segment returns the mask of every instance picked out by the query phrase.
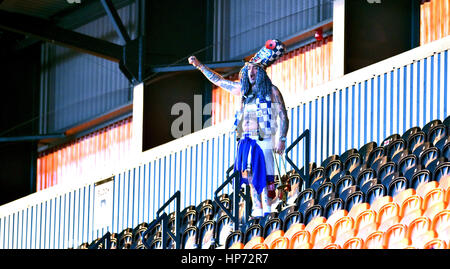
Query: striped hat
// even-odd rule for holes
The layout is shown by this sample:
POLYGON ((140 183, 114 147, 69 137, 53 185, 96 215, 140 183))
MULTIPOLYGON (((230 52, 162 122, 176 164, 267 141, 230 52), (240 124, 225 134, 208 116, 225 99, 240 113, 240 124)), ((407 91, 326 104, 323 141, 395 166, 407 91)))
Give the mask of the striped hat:
POLYGON ((272 39, 274 40, 267 40, 264 47, 259 50, 249 61, 249 63, 257 64, 264 68, 264 69, 271 65, 272 64, 277 60, 285 53, 286 49, 284 44, 280 41, 276 39, 272 39))

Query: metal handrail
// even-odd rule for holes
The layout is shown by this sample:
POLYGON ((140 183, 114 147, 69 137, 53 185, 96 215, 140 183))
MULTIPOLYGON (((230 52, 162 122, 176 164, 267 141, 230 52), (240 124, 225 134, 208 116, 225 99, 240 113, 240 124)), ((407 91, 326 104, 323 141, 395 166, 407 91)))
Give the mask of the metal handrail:
POLYGON ((309 129, 306 129, 285 151, 285 158, 287 162, 291 165, 299 176, 304 180, 306 188, 310 187, 309 169, 310 157, 310 133, 309 129), (305 152, 304 169, 305 174, 303 176, 299 169, 289 157, 288 154, 299 142, 304 139, 305 152))
POLYGON ((110 239, 111 233, 109 232, 107 232, 104 236, 95 243, 88 247, 88 249, 98 249, 98 246, 103 242, 106 240, 105 250, 106 249, 110 249, 111 247, 111 237, 110 239))
MULTIPOLYGON (((148 249, 152 248, 151 247, 145 239, 147 235, 156 225, 162 221, 162 226, 161 224, 162 230, 162 249, 166 249, 167 239, 167 235, 166 231, 165 231, 167 227, 168 217, 167 213, 164 212, 164 213, 151 223, 141 236, 142 236, 142 241, 147 250, 148 249)), ((171 236, 174 241, 176 241, 170 234, 168 235, 171 236)))

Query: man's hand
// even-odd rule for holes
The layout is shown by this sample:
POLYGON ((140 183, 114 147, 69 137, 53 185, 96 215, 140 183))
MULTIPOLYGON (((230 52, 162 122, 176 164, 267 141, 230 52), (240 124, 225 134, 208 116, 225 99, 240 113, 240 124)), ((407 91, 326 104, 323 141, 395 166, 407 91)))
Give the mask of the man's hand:
POLYGON ((279 154, 282 155, 285 149, 286 143, 285 145, 285 141, 281 141, 279 140, 275 146, 274 151, 279 154))
POLYGON ((188 58, 189 64, 190 64, 197 68, 201 65, 200 61, 194 56, 192 56, 188 58))

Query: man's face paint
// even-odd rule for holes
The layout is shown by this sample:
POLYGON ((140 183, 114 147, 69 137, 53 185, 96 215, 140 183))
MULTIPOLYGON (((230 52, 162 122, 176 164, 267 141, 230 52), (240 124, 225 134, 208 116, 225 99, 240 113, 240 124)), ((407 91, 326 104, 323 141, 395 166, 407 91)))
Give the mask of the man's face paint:
POLYGON ((255 84, 258 71, 258 67, 257 66, 253 64, 249 64, 248 67, 248 76, 250 84, 254 85, 255 84))

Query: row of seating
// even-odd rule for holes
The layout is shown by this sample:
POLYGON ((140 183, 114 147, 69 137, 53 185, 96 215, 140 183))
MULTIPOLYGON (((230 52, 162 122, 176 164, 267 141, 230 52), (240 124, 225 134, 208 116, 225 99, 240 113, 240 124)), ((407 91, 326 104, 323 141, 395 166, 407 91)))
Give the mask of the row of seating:
MULTIPOLYGON (((340 155, 330 156, 318 166, 313 162, 309 165, 311 187, 307 188, 299 176, 291 170, 288 174, 290 190, 286 202, 277 201, 276 211, 262 219, 245 220, 243 212, 245 202, 241 199, 240 207, 241 227, 236 232, 230 218, 213 201, 207 200, 196 206, 187 206, 181 213, 180 230, 182 234, 181 247, 189 249, 194 248, 282 248, 298 248, 299 244, 295 243, 301 238, 311 240, 305 246, 316 247, 343 248, 359 246, 371 248, 371 242, 380 237, 380 233, 386 237, 389 229, 396 225, 405 225, 398 229, 408 228, 418 218, 427 219, 429 223, 446 223, 440 219, 435 221, 435 217, 444 214, 448 204, 450 169, 450 117, 443 121, 436 120, 428 123, 423 128, 415 127, 408 130, 401 136, 396 134, 385 139, 379 146, 374 142, 367 143, 359 149, 351 149, 340 155), (346 233, 353 236, 344 242, 339 232, 343 227, 334 227, 338 224, 354 227, 346 233), (372 235, 361 224, 371 213, 375 221, 371 223, 372 235), (328 241, 316 240, 321 233, 329 234, 328 241), (325 230, 329 229, 331 233, 318 230, 313 234, 315 228, 321 224, 329 224, 320 226, 325 230), (302 231, 299 236, 294 238, 291 229, 302 231), (388 213, 397 215, 388 218, 388 213)), ((142 223, 133 229, 127 228, 119 234, 111 234, 111 248, 144 248, 143 239, 153 248, 161 248, 162 243, 161 228, 158 224, 144 239, 141 234, 148 228, 148 223, 142 223)), ((225 194, 220 197, 221 203, 231 209, 233 198, 225 194)), ((449 245, 434 227, 434 239, 443 240, 439 246, 449 245)), ((174 232, 175 213, 169 215, 169 227, 174 232)), ((418 247, 410 236, 407 246, 418 247)), ((79 248, 86 248, 95 244, 98 239, 89 244, 85 243, 79 248)), ((174 249, 174 242, 170 237, 167 246, 174 249)), ((384 243, 383 247, 395 246, 384 243)), ((246 209, 251 208, 251 202, 246 209)))

